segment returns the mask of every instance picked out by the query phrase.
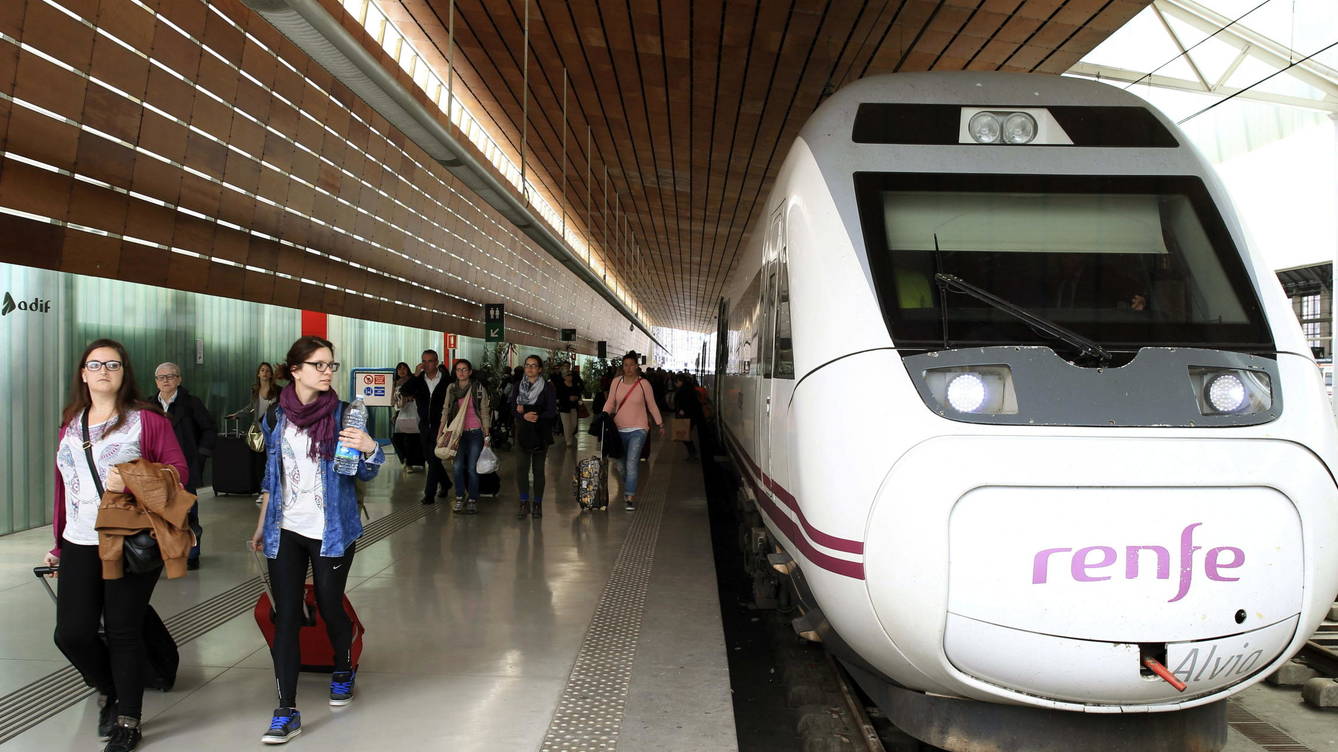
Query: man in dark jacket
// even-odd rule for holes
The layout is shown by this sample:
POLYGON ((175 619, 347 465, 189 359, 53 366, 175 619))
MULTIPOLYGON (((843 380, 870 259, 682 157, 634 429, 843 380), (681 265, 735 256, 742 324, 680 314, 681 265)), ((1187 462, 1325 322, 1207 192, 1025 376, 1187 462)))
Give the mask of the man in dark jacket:
POLYGON ((446 393, 451 379, 441 370, 439 357, 436 350, 424 350, 413 376, 400 387, 400 394, 414 399, 419 417, 420 438, 427 467, 424 494, 421 504, 433 504, 438 496, 445 497, 453 485, 440 459, 435 456, 435 450, 446 393))
MULTIPOLYGON (((181 370, 176 364, 168 362, 159 365, 155 370, 155 380, 158 391, 157 400, 171 421, 180 447, 189 467, 189 477, 185 486, 188 492, 195 494, 203 476, 205 460, 212 455, 216 434, 215 421, 201 400, 191 394, 181 386, 181 370)), ((197 500, 189 512, 189 524, 197 539, 188 556, 187 564, 189 569, 198 569, 200 552, 199 538, 203 535, 199 520, 197 500)))

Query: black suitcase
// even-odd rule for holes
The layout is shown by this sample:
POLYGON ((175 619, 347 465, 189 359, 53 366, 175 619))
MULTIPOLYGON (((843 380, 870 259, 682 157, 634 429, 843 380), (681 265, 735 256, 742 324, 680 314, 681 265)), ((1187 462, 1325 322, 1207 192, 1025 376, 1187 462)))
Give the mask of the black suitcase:
MULTIPOLYGON (((146 610, 143 627, 143 636, 146 649, 146 661, 144 667, 144 684, 146 689, 155 689, 165 692, 170 691, 174 686, 179 664, 179 653, 177 645, 164 623, 154 608, 150 604, 146 610)), ((56 572, 59 568, 42 566, 33 568, 34 575, 42 582, 54 604, 58 598, 50 584, 48 575, 56 572)), ((105 642, 105 631, 99 626, 99 638, 105 642)), ((57 647, 64 651, 57 640, 57 647)))
POLYGON ((494 498, 499 495, 501 484, 500 475, 496 472, 479 475, 479 489, 480 495, 494 498))
POLYGON ((235 494, 242 495, 254 495, 260 492, 258 478, 263 475, 264 454, 251 451, 247 445, 244 434, 238 430, 239 420, 234 418, 230 421, 232 430, 216 436, 212 467, 213 473, 212 484, 215 495, 235 494))

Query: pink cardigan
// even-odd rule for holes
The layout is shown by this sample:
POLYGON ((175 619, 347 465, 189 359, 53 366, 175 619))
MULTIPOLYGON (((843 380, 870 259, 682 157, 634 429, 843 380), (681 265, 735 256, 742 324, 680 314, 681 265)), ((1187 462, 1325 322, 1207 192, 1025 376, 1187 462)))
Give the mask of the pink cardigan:
POLYGON ((618 410, 615 417, 615 425, 620 429, 635 429, 649 430, 648 413, 652 416, 657 426, 662 425, 662 418, 648 382, 643 378, 634 386, 629 386, 624 383, 622 377, 618 377, 611 385, 609 396, 603 408, 604 412, 613 413, 616 402, 618 410))
MULTIPOLYGON (((141 410, 140 456, 150 461, 174 466, 178 471, 182 484, 189 482, 189 469, 169 419, 158 413, 147 410, 141 410)), ((55 473, 53 524, 55 547, 49 552, 59 558, 63 542, 62 536, 66 521, 65 486, 63 477, 57 466, 55 473)), ((57 442, 63 441, 67 426, 61 426, 57 442)), ((86 462, 84 456, 80 455, 75 461, 86 462)))

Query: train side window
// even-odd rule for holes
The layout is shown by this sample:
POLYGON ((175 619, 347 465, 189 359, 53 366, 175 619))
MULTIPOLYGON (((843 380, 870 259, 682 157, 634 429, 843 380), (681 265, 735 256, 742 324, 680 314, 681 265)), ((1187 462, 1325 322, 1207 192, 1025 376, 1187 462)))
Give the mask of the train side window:
POLYGON ((783 255, 778 270, 776 301, 775 339, 773 352, 774 362, 773 374, 775 378, 795 379, 788 278, 788 261, 783 255))
POLYGON ((761 319, 762 325, 759 329, 758 334, 760 346, 759 351, 759 359, 763 378, 771 378, 773 374, 773 330, 775 319, 777 288, 777 279, 776 264, 774 260, 766 263, 764 267, 765 283, 765 297, 761 319))

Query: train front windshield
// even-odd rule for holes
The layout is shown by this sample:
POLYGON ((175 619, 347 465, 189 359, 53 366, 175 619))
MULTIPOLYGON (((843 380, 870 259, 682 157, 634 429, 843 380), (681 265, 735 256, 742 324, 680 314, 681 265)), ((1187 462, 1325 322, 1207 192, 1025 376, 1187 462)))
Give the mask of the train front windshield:
POLYGON ((906 348, 1014 344, 1056 344, 1004 311, 958 293, 938 289, 935 273, 952 275, 1115 350, 1132 352, 1143 346, 1185 346, 1256 351, 1273 351, 1272 337, 1238 251, 1201 180, 1192 177, 991 175, 856 173, 855 181, 866 246, 885 318, 897 346, 906 348))

